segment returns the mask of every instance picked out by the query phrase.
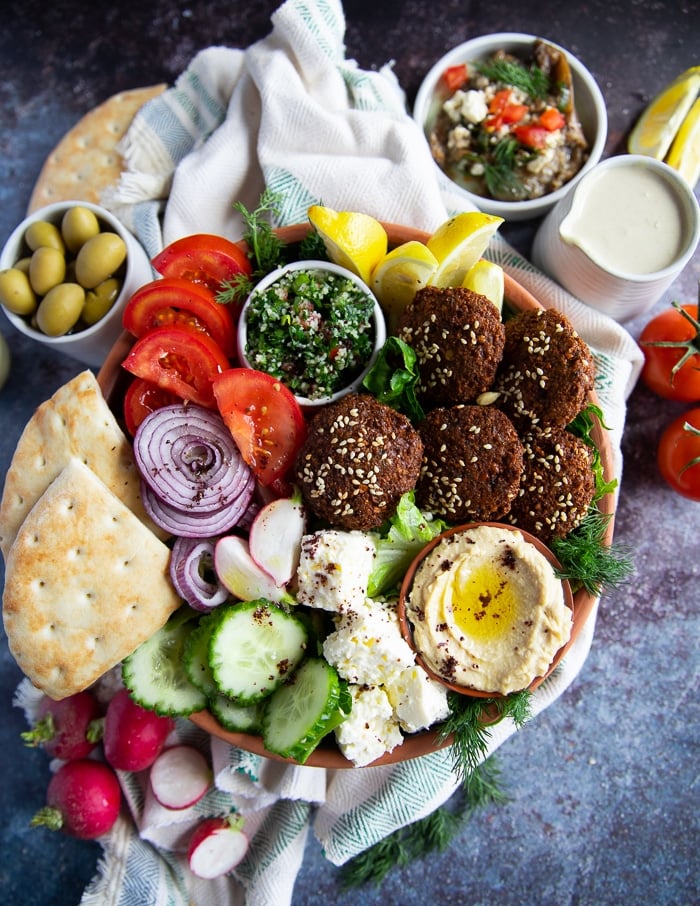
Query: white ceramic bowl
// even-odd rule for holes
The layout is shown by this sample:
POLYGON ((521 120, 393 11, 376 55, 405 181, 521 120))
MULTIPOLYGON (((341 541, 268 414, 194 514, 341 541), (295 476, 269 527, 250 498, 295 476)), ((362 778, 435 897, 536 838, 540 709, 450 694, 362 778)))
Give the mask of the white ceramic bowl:
POLYGON ((122 331, 122 313, 128 300, 138 288, 154 278, 154 272, 146 252, 137 240, 112 213, 97 205, 83 201, 61 201, 36 210, 26 217, 9 236, 0 254, 0 269, 12 268, 25 254, 24 235, 30 224, 39 221, 48 221, 59 226, 65 211, 77 205, 92 210, 105 228, 118 234, 125 242, 127 249, 126 266, 122 289, 116 301, 104 317, 90 327, 58 337, 51 337, 32 327, 28 320, 3 308, 4 313, 13 326, 22 334, 44 345, 73 357, 91 367, 100 367, 122 331))
POLYGON ((370 289, 358 276, 346 269, 328 261, 303 260, 293 262, 270 273, 259 282, 246 301, 241 313, 238 326, 238 344, 239 358, 248 367, 254 367, 245 356, 248 341, 247 316, 251 299, 268 289, 287 273, 302 270, 328 272, 349 279, 373 300, 374 339, 372 356, 363 369, 353 381, 332 395, 314 399, 296 395, 296 399, 304 409, 320 408, 359 388, 364 378, 373 365, 386 338, 386 328, 384 316, 376 298, 370 289))
MULTIPOLYGON (((441 181, 449 185, 450 191, 467 206, 513 221, 539 217, 549 211, 585 173, 601 159, 607 137, 607 113, 604 98, 592 74, 576 57, 556 43, 543 38, 548 43, 565 53, 572 73, 575 107, 585 135, 590 145, 589 157, 580 171, 567 183, 558 190, 538 198, 516 202, 499 201, 470 192, 446 176, 436 162, 434 165, 441 181)), ((532 45, 538 36, 519 33, 499 33, 474 38, 454 48, 435 63, 421 84, 414 103, 413 117, 428 137, 440 105, 440 99, 437 90, 441 76, 448 67, 484 59, 501 48, 523 58, 529 57, 532 45)))

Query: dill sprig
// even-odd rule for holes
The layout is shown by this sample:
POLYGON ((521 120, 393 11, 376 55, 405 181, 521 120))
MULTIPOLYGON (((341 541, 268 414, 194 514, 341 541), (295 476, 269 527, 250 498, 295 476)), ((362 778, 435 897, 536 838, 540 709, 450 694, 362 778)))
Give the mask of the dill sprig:
POLYGON ((520 146, 517 140, 512 137, 506 137, 499 140, 492 149, 493 163, 484 163, 484 178, 488 191, 492 197, 502 199, 520 200, 525 197, 526 192, 522 183, 515 174, 516 160, 516 155, 520 146))
POLYGON ((443 741, 452 734, 454 738, 450 748, 454 759, 454 770, 459 775, 466 790, 470 795, 474 776, 480 764, 486 756, 493 726, 505 717, 510 717, 519 729, 531 715, 531 693, 526 689, 501 698, 474 698, 454 692, 448 692, 449 715, 439 728, 438 740, 443 741))
POLYGON ((534 64, 528 68, 523 64, 515 61, 499 59, 497 60, 489 60, 476 63, 476 67, 479 73, 494 82, 498 82, 518 88, 534 99, 545 99, 550 89, 550 82, 546 73, 534 64))
POLYGON ((562 569, 557 571, 558 575, 585 589, 588 593, 598 596, 603 589, 619 588, 633 573, 633 565, 628 547, 615 543, 607 547, 603 542, 612 515, 601 513, 596 507, 591 507, 581 523, 565 537, 552 539, 551 548, 561 564, 562 569))
POLYGON ((242 216, 245 224, 243 237, 249 248, 248 255, 252 264, 252 274, 238 274, 232 279, 223 283, 221 291, 217 295, 217 301, 224 304, 243 303, 257 282, 264 276, 285 262, 285 245, 275 233, 270 222, 270 217, 279 213, 281 196, 266 188, 261 195, 257 206, 252 212, 241 202, 235 202, 233 206, 242 216))
POLYGON ((466 819, 477 809, 493 803, 501 804, 509 800, 499 787, 500 770, 493 755, 474 771, 470 790, 462 788, 450 803, 441 806, 424 818, 396 831, 352 859, 342 867, 340 876, 341 886, 346 889, 368 883, 380 884, 389 871, 396 867, 404 867, 414 860, 435 851, 444 851, 464 825, 466 819))

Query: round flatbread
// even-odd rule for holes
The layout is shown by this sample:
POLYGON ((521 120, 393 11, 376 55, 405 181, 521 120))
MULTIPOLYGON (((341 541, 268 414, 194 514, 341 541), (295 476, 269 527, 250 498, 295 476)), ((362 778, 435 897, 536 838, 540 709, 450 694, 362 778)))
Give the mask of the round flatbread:
POLYGON ((135 115, 145 103, 161 94, 166 88, 165 83, 126 91, 114 95, 84 116, 61 140, 48 157, 40 173, 29 202, 28 212, 58 201, 77 200, 99 204, 103 190, 118 181, 123 168, 123 160, 117 149, 117 145, 128 129, 135 115))

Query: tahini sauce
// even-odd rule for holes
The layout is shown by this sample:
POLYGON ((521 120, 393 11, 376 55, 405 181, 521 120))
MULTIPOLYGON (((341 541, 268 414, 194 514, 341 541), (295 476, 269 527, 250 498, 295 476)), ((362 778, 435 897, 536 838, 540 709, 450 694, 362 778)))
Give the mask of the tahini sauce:
POLYGON ((572 209, 560 226, 562 240, 578 246, 600 266, 612 271, 639 275, 657 272, 671 265, 683 251, 684 225, 683 212, 671 186, 661 175, 642 166, 614 167, 603 170, 585 186, 580 186, 572 209))

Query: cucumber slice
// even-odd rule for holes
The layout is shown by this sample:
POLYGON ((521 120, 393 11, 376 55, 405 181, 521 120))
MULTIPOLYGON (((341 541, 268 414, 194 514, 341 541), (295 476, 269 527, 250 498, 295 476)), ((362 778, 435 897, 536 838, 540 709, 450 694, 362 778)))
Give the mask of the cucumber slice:
POLYGON ((239 732, 253 734, 259 733, 261 722, 261 707, 260 702, 248 705, 239 704, 232 699, 222 694, 218 694, 209 699, 209 709, 220 725, 230 732, 239 732))
POLYGON ((191 631, 185 643, 183 662, 184 669, 190 681, 209 698, 216 696, 219 691, 213 677, 209 663, 209 648, 212 634, 218 614, 213 613, 200 619, 198 626, 191 631))
POLYGON ((186 716, 206 707, 207 699, 203 692, 192 684, 183 667, 183 656, 187 638, 196 626, 197 614, 188 607, 184 606, 171 617, 167 623, 122 662, 122 676, 124 684, 138 704, 163 716, 186 716))
POLYGON ((221 616, 213 630, 209 650, 209 662, 218 690, 241 704, 249 704, 259 701, 272 693, 296 667, 305 654, 307 643, 307 631, 301 619, 277 605, 263 599, 233 604, 221 616))
POLYGON ((322 739, 350 714, 351 698, 347 691, 347 686, 332 666, 322 658, 307 658, 296 671, 290 681, 278 689, 266 702, 263 717, 263 740, 267 750, 303 764, 322 739))

